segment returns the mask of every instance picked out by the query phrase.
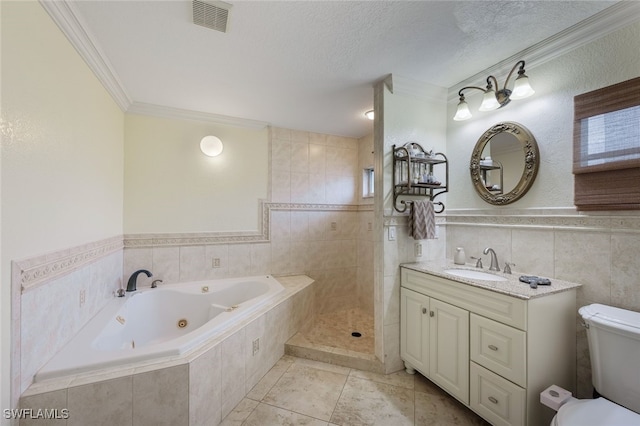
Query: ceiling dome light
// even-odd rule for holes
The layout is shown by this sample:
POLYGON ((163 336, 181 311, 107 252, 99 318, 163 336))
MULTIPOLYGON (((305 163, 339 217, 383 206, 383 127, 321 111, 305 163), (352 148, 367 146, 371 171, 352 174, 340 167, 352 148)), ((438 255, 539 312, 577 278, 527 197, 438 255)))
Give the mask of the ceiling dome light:
POLYGON ((374 110, 370 110, 364 113, 364 114, 366 118, 370 120, 374 120, 374 110))
POLYGON ((214 157, 220 155, 223 150, 223 143, 218 137, 209 135, 202 138, 200 144, 200 148, 202 152, 206 155, 210 157, 214 157))

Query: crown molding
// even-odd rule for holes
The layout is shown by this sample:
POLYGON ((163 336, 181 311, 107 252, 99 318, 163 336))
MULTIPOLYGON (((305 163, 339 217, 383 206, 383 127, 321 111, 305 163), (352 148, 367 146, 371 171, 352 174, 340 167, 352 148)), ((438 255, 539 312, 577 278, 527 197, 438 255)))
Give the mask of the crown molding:
POLYGON ((164 106, 139 102, 133 102, 126 111, 128 113, 145 115, 175 119, 182 119, 195 120, 252 129, 263 129, 269 125, 269 123, 260 121, 240 118, 209 113, 183 109, 164 106))
POLYGON ((94 39, 86 29, 87 25, 81 19, 76 7, 72 3, 65 0, 55 1, 39 0, 39 2, 70 42, 111 96, 122 111, 127 111, 132 101, 120 80, 107 58, 94 39))
POLYGON ((404 96, 411 97, 422 100, 433 101, 446 101, 447 97, 447 89, 442 87, 404 77, 396 74, 393 74, 386 77, 383 81, 391 93, 404 96))
POLYGON ((470 85, 477 85, 485 80, 488 75, 506 75, 519 60, 526 59, 527 69, 532 68, 552 60, 582 46, 586 45, 597 39, 601 38, 626 26, 640 20, 640 1, 621 1, 596 14, 540 42, 529 47, 449 88, 448 93, 449 102, 458 100, 458 91, 463 87, 470 85))

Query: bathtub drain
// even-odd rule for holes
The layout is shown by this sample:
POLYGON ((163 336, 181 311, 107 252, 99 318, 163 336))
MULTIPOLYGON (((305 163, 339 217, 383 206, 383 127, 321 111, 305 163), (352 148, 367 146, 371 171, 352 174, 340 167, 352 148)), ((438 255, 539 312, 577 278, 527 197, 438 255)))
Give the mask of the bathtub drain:
POLYGON ((188 323, 187 319, 179 319, 177 323, 178 328, 185 328, 188 324, 188 323))

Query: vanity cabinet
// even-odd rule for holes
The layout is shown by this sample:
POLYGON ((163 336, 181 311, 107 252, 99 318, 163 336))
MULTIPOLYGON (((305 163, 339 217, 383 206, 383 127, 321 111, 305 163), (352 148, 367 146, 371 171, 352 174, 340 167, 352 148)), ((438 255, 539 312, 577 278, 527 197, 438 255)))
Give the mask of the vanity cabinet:
POLYGON ((532 298, 523 298, 452 280, 402 266, 401 271, 401 355, 408 372, 418 371, 494 425, 536 425, 549 424, 555 412, 539 403, 539 393, 552 384, 575 391, 576 351, 576 297, 575 288, 532 298))
POLYGON ((452 305, 402 287, 401 292, 401 323, 406 325, 401 332, 401 355, 411 367, 425 373, 431 380, 463 402, 468 403, 469 397, 469 312, 452 305))

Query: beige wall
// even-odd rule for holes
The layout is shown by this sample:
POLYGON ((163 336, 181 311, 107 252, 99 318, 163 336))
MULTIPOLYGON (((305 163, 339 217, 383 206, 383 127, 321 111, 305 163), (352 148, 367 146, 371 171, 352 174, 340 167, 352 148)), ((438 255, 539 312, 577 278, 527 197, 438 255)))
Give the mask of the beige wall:
POLYGON ((39 4, 35 2, 1 2, 2 60, 2 232, 1 339, 0 406, 10 407, 9 393, 10 361, 10 305, 11 261, 121 234, 122 228, 124 115, 39 4))
POLYGON ((257 130, 209 123, 204 121, 163 118, 128 114, 125 121, 125 164, 124 233, 163 233, 245 231, 259 229, 259 201, 267 198, 268 172, 268 132, 266 128, 257 130), (201 139, 207 135, 216 135, 223 141, 224 151, 219 157, 207 157, 201 151, 199 145, 201 139))

